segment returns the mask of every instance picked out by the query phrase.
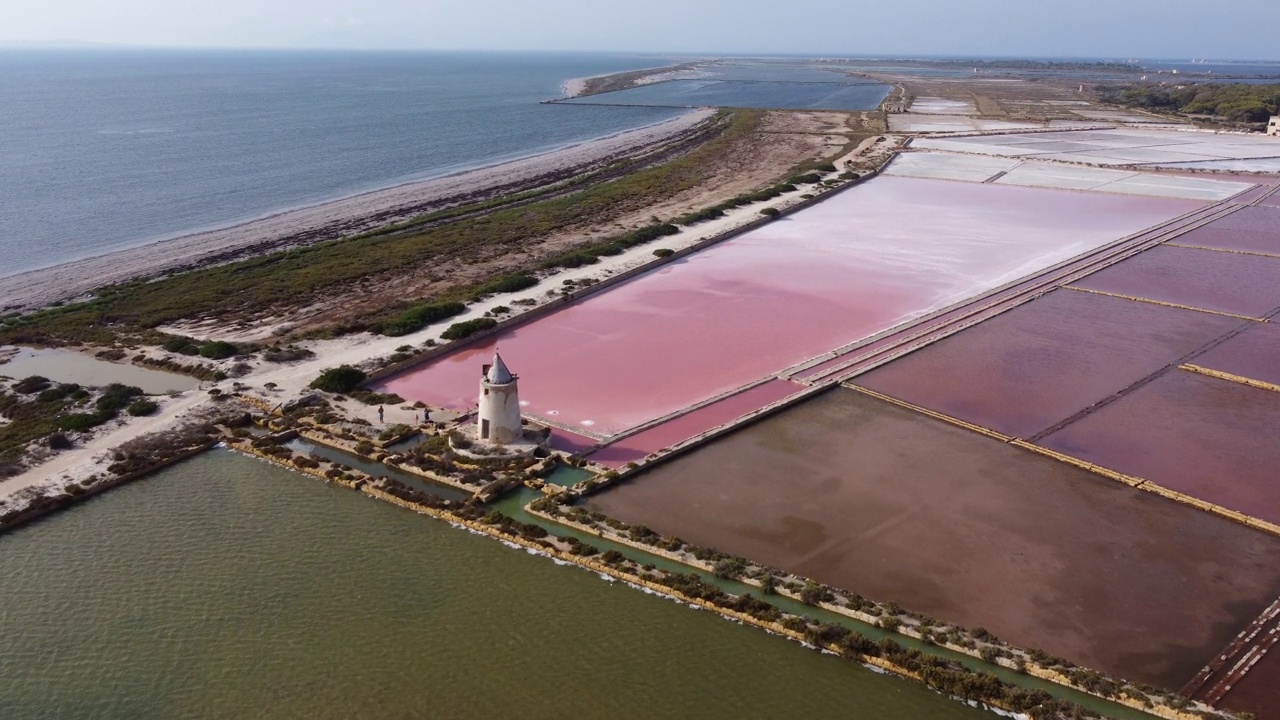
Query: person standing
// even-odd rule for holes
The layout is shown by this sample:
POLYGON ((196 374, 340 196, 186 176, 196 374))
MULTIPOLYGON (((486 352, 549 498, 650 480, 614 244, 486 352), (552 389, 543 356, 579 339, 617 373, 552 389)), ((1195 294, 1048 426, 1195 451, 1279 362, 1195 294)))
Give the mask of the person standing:
POLYGON ((380 423, 384 422, 384 410, 383 406, 379 406, 377 411, 380 423))

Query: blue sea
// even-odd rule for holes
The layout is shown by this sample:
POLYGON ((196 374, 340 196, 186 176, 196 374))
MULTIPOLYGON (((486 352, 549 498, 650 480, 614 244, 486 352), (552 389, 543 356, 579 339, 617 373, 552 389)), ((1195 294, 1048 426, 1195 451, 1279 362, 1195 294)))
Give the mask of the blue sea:
POLYGON ((600 54, 276 52, 98 50, 61 51, 0 50, 0 275, 7 275, 257 217, 286 209, 531 154, 675 117, 679 110, 635 107, 582 107, 540 104, 559 95, 567 79, 666 64, 661 58, 600 54))

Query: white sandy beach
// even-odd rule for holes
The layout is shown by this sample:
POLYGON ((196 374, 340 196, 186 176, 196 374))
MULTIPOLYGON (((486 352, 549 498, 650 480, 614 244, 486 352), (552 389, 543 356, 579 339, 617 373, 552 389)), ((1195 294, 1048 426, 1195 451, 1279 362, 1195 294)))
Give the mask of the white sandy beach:
POLYGON ((699 110, 659 123, 501 164, 422 181, 413 182, 288 211, 225 228, 201 232, 16 275, 0 278, 0 307, 31 308, 83 295, 98 287, 210 261, 229 252, 251 251, 254 247, 299 244, 357 233, 418 215, 423 205, 482 191, 497 186, 532 180, 547 174, 585 166, 665 140, 690 129, 713 115, 710 110, 699 110))

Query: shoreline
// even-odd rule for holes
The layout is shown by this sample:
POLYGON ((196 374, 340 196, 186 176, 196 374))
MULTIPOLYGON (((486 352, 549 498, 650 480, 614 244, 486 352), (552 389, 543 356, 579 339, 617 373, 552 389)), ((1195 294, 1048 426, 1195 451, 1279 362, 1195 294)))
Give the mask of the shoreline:
POLYGON ((214 228, 197 230, 97 255, 0 277, 0 308, 26 310, 86 295, 97 288, 134 279, 207 266, 265 252, 302 246, 355 234, 402 221, 448 205, 469 202, 478 195, 491 194, 516 184, 540 184, 544 176, 570 173, 668 141, 702 123, 712 114, 707 111, 692 111, 659 122, 490 164, 364 191, 311 204, 286 208, 255 218, 214 228))

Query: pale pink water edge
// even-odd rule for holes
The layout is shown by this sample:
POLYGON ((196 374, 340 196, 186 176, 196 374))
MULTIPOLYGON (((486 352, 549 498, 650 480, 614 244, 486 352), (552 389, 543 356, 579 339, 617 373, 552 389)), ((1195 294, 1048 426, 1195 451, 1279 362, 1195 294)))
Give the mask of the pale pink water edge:
POLYGON ((388 380, 381 387, 413 400, 460 409, 475 405, 480 369, 498 346, 511 368, 521 375, 521 397, 526 413, 599 434, 614 434, 742 386, 823 353, 1020 278, 1091 249, 1193 210, 1200 202, 890 177, 883 177, 843 193, 809 209, 632 280, 613 289, 388 380))

